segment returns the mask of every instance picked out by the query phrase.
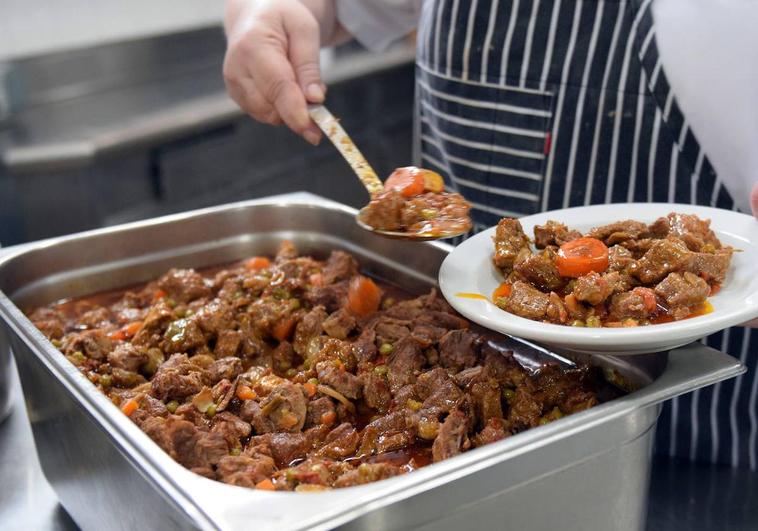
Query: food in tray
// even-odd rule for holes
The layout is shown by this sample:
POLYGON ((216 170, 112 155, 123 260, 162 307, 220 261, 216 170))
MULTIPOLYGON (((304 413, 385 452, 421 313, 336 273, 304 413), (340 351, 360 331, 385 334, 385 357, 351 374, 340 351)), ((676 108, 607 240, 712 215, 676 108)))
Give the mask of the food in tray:
POLYGON ((718 291, 726 276, 734 249, 721 243, 711 229, 709 221, 690 214, 671 213, 649 225, 638 221, 628 220, 594 228, 584 235, 554 220, 534 227, 534 251, 518 220, 504 217, 499 223, 494 237, 494 264, 502 272, 505 281, 493 295, 494 303, 505 311, 533 320, 584 327, 626 327, 671 322, 707 313, 711 308, 706 298, 718 291))
POLYGON ((611 396, 599 370, 583 366, 567 371, 555 365, 525 369, 490 336, 473 329, 434 292, 414 298, 392 286, 361 275, 355 258, 336 250, 324 262, 300 254, 286 241, 274 259, 259 256, 225 267, 206 270, 174 269, 144 286, 62 302, 32 311, 29 318, 77 368, 176 461, 197 473, 226 483, 259 489, 308 491, 361 484, 398 475, 587 408, 611 396))
POLYGON ((370 203, 360 212, 360 219, 367 225, 377 230, 411 233, 421 236, 438 237, 447 234, 459 235, 468 232, 472 225, 469 215, 470 206, 460 194, 445 191, 444 180, 439 174, 430 170, 413 167, 405 167, 396 169, 384 184, 384 191, 371 199, 370 203))

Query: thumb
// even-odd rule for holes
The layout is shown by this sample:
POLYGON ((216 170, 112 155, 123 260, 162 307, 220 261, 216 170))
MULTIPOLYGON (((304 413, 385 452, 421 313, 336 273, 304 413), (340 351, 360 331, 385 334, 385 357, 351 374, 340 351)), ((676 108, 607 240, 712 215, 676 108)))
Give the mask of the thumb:
POLYGON ((757 181, 752 190, 751 197, 751 205, 752 211, 755 217, 758 218, 758 183, 757 181))
POLYGON ((321 78, 319 61, 320 39, 320 32, 318 24, 314 21, 299 24, 293 28, 288 28, 289 38, 289 56, 297 81, 309 103, 323 103, 325 95, 321 78))

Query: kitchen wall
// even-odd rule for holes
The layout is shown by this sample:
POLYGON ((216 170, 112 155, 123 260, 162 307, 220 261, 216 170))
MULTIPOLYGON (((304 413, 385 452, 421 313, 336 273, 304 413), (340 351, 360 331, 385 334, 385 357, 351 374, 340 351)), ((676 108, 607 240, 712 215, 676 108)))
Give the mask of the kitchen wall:
POLYGON ((0 61, 48 52, 171 32, 213 24, 221 22, 224 0, 0 0, 0 61))

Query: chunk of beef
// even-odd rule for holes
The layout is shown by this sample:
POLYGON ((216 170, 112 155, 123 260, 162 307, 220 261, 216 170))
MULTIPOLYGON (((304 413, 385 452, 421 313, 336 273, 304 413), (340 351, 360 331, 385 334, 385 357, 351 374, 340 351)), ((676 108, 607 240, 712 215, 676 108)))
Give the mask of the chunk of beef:
POLYGON ((330 337, 345 340, 356 327, 356 322, 355 318, 351 313, 344 309, 340 309, 333 313, 322 323, 322 328, 330 337))
POLYGON ((131 388, 142 384, 146 382, 146 379, 141 375, 134 372, 115 367, 111 371, 112 382, 115 387, 124 388, 131 388))
POLYGON ((523 257, 531 254, 528 237, 526 236, 520 223, 517 219, 507 218, 502 218, 498 224, 495 235, 494 240, 495 245, 494 264, 506 274, 511 272, 516 261, 519 256, 523 257))
POLYGON ((270 477, 274 472, 276 468, 272 457, 258 453, 255 457, 250 457, 245 455, 231 456, 224 456, 219 461, 216 470, 217 476, 220 481, 233 485, 251 488, 255 488, 256 484, 270 477))
POLYGON ((142 365, 149 360, 146 353, 129 343, 121 343, 112 351, 107 356, 108 362, 112 367, 116 367, 128 371, 137 372, 142 365))
POLYGON ((664 278, 668 273, 683 269, 690 257, 690 252, 682 240, 675 238, 669 238, 662 240, 656 240, 651 247, 637 263, 637 267, 632 269, 631 272, 644 283, 654 283, 664 278))
POLYGON ((366 328, 361 333, 357 340, 353 344, 352 351, 355 358, 359 361, 371 361, 377 356, 376 338, 376 334, 373 328, 366 328))
POLYGON ((241 417, 252 424, 255 429, 256 433, 285 432, 296 432, 301 431, 304 425, 307 413, 307 404, 301 387, 288 381, 284 381, 273 389, 271 393, 264 399, 259 404, 253 400, 246 400, 240 412, 241 417))
POLYGON ((399 467, 389 463, 379 462, 381 463, 364 463, 360 465, 355 469, 347 472, 338 477, 334 484, 335 487, 345 487, 365 484, 396 476, 403 473, 403 470, 399 467))
POLYGON ((648 318, 656 309, 655 300, 655 295, 652 290, 645 288, 635 288, 634 290, 614 295, 611 300, 610 311, 610 317, 615 320, 623 320, 628 318, 640 320, 648 318))
POLYGON ((240 348, 240 346, 243 340, 243 335, 241 331, 233 330, 224 330, 219 333, 214 350, 214 354, 218 357, 225 357, 236 356, 240 348))
POLYGON ((410 334, 410 327, 413 324, 409 321, 404 321, 385 316, 381 316, 375 323, 374 328, 376 335, 376 339, 379 344, 394 344, 410 334))
POLYGON ((614 245, 620 242, 628 240, 635 240, 647 232, 647 225, 641 222, 630 220, 626 220, 617 222, 607 225, 591 229, 587 236, 601 240, 607 245, 614 245))
POLYGON ((509 400, 509 409, 507 419, 507 424, 511 430, 520 431, 524 429, 537 426, 542 412, 542 405, 529 390, 526 385, 521 385, 516 388, 513 398, 509 400))
POLYGON ((518 281, 512 285, 511 293, 506 297, 498 298, 495 302, 501 308, 511 313, 528 319, 541 320, 546 317, 547 310, 549 303, 549 296, 533 287, 529 283, 518 281))
POLYGON ((368 225, 380 230, 397 231, 403 229, 402 215, 406 200, 399 191, 391 190, 380 193, 371 199, 368 205, 361 210, 361 220, 368 225))
POLYGON ((360 437, 356 429, 349 423, 342 423, 329 433, 322 447, 313 452, 313 457, 320 458, 343 459, 354 455, 360 441, 360 437))
POLYGON ((59 311, 47 308, 38 308, 29 315, 29 318, 36 327, 49 339, 59 339, 63 337, 65 328, 65 323, 64 316, 59 311))
POLYGON ((499 419, 503 417, 503 413, 501 403, 501 391, 499 386, 495 380, 491 380, 475 382, 471 387, 470 392, 474 405, 477 418, 481 427, 483 427, 492 419, 499 419))
POLYGON ((250 446, 263 445, 269 448, 272 456, 278 467, 282 468, 292 466, 293 462, 305 458, 307 453, 310 449, 310 443, 307 437, 302 433, 269 433, 250 438, 250 446))
POLYGON ((307 403, 307 414, 305 426, 307 428, 324 424, 325 415, 331 416, 335 411, 334 405, 332 401, 329 397, 324 396, 322 397, 307 403))
POLYGON ((308 347, 312 339, 322 334, 323 324, 327 317, 327 313, 323 306, 316 306, 309 312, 304 315, 296 325, 293 343, 293 347, 296 352, 305 358, 307 353, 308 347))
POLYGON ((416 323, 411 332, 412 338, 425 348, 429 347, 435 344, 448 332, 447 328, 442 327, 431 324, 420 322, 421 323, 416 323))
POLYGON ((204 305, 196 313, 195 319, 200 329, 204 332, 209 334, 218 335, 233 329, 234 317, 232 308, 227 304, 218 299, 216 299, 204 305))
POLYGON ((415 385, 415 389, 418 396, 422 402, 422 410, 433 409, 442 412, 448 412, 458 407, 464 398, 464 394, 448 373, 442 367, 438 367, 423 373, 419 376, 415 385))
POLYGON ((174 354, 165 363, 161 365, 151 381, 151 394, 157 398, 165 401, 172 400, 181 400, 200 391, 203 387, 204 375, 202 368, 190 362, 185 354, 174 354))
POLYGON ((352 399, 356 399, 361 396, 362 386, 361 379, 353 374, 343 369, 339 368, 332 361, 324 361, 316 364, 316 369, 319 381, 324 384, 331 386, 346 397, 352 399))
POLYGON ((686 271, 684 274, 675 273, 671 273, 655 287, 655 293, 663 299, 669 309, 669 313, 677 320, 685 318, 691 314, 693 309, 702 305, 706 300, 710 292, 710 287, 706 281, 699 277, 686 271))
POLYGON ((549 293, 549 301, 546 313, 546 316, 549 321, 556 323, 565 324, 568 320, 568 311, 564 301, 554 292, 549 293))
POLYGON ((324 285, 331 285, 338 281, 348 280, 358 273, 358 263, 351 255, 342 251, 332 251, 323 269, 322 276, 324 285))
POLYGON ((649 231, 654 237, 659 238, 675 237, 683 241, 690 250, 698 252, 705 250, 712 250, 721 248, 721 244, 715 234, 710 227, 710 220, 702 220, 698 216, 690 214, 671 213, 664 217, 660 218, 650 225, 649 231))
POLYGON ((413 443, 413 433, 406 419, 406 413, 403 409, 378 418, 367 425, 362 432, 360 448, 358 451, 358 456, 368 456, 388 451, 396 450, 413 443))
POLYGON ((514 271, 533 285, 544 291, 553 291, 561 289, 565 284, 565 280, 561 277, 555 264, 556 254, 552 249, 546 249, 535 255, 531 255, 522 260, 516 262, 514 266, 514 271))
POLYGON ((136 345, 157 346, 161 340, 164 332, 169 324, 174 318, 172 310, 163 301, 150 307, 145 317, 141 328, 132 339, 132 343, 136 345))
POLYGON ((95 360, 105 360, 108 355, 114 348, 114 342, 100 329, 72 333, 67 335, 63 338, 61 350, 67 355, 71 355, 77 352, 81 352, 89 358, 95 360))
POLYGON ((189 468, 197 468, 210 467, 218 463, 230 451, 227 442, 220 433, 202 431, 195 425, 172 415, 165 422, 164 443, 167 447, 164 447, 173 458, 183 465, 189 468))
POLYGON ((373 370, 372 370, 362 376, 364 384, 363 392, 364 400, 369 407, 381 413, 386 413, 391 405, 392 397, 387 378, 373 370))
POLYGON ((440 361, 443 366, 456 372, 468 367, 474 366, 477 361, 477 335, 467 330, 451 330, 442 337, 439 342, 439 353, 440 361))
POLYGON ((179 353, 188 351, 206 344, 206 339, 195 318, 183 318, 171 322, 166 330, 162 344, 162 349, 167 353, 179 353))
POLYGON ((593 271, 576 279, 576 281, 572 292, 577 300, 588 303, 593 306, 603 303, 614 291, 614 286, 606 280, 605 276, 593 271))
POLYGON ((581 233, 575 230, 569 230, 565 224, 550 220, 544 225, 537 225, 534 227, 535 245, 538 249, 543 249, 548 246, 560 246, 567 242, 572 241, 581 237, 581 233))
POLYGON ((444 328, 450 330, 467 329, 469 325, 468 321, 452 313, 444 311, 426 310, 413 320, 416 325, 422 324, 426 324, 444 328))
POLYGON ((199 298, 205 298, 211 295, 211 290, 206 284, 202 276, 192 269, 172 269, 158 280, 157 284, 161 289, 167 293, 167 296, 177 302, 186 303, 199 298))
POLYGON ((419 344, 409 337, 398 342, 389 357, 387 365, 388 369, 388 377, 391 389, 396 390, 405 385, 415 382, 416 375, 421 369, 426 361, 419 344))
POLYGON ((223 436, 230 448, 240 447, 241 441, 249 436, 252 429, 250 424, 231 413, 224 411, 214 416, 211 431, 219 434, 223 436))
POLYGON ((473 443, 475 447, 480 447, 506 438, 509 434, 505 429, 503 419, 497 418, 491 418, 480 432, 473 437, 473 443))
POLYGON ((609 270, 612 271, 625 272, 635 261, 633 253, 628 249, 621 245, 615 245, 610 247, 609 248, 609 270))
POLYGON ((111 323, 112 317, 110 310, 105 307, 99 307, 86 312, 77 318, 77 323, 90 329, 105 327, 111 323))
POLYGON ((723 248, 714 253, 703 253, 695 252, 691 253, 689 260, 685 267, 686 270, 708 281, 720 283, 724 282, 731 260, 733 250, 730 248, 723 248))
POLYGON ((236 357, 224 357, 213 362, 208 369, 209 378, 211 383, 215 383, 223 379, 233 380, 237 376, 243 372, 243 366, 241 360, 236 357))
POLYGON ((459 454, 470 445, 467 437, 468 427, 468 418, 464 413, 458 410, 453 410, 447 417, 440 427, 438 435, 433 444, 432 451, 433 461, 436 462, 449 458, 459 454))

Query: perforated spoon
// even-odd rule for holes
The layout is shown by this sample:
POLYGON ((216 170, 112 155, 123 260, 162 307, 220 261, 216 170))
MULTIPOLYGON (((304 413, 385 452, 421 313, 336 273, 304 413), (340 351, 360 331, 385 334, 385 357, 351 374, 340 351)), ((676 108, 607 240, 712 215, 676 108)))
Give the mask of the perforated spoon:
MULTIPOLYGON (((324 105, 308 105, 309 115, 334 145, 351 167, 372 198, 383 192, 384 188, 383 184, 376 173, 338 121, 324 105)), ((454 232, 434 232, 436 233, 392 231, 377 229, 365 223, 361 218, 363 213, 363 208, 356 217, 357 225, 366 230, 390 238, 419 241, 424 241, 451 238, 465 233, 466 231, 454 232)))

